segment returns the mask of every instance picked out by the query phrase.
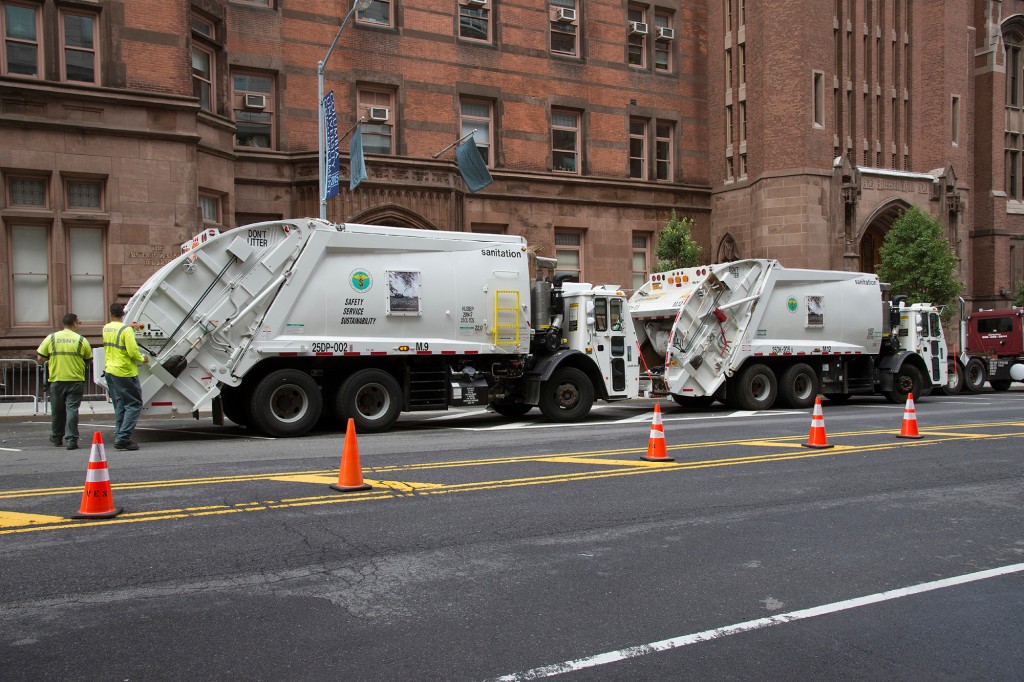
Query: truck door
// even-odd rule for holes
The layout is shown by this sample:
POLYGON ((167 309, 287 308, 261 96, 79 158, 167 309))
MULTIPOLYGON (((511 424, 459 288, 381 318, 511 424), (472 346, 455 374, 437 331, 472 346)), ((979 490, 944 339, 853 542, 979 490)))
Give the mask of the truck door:
POLYGON ((632 355, 632 348, 626 346, 624 329, 625 319, 625 299, 620 297, 612 297, 597 295, 594 300, 594 356, 603 373, 610 394, 620 394, 626 391, 627 382, 626 365, 627 353, 632 355))
POLYGON ((926 352, 930 357, 930 377, 933 383, 939 385, 944 384, 946 379, 943 370, 946 366, 946 351, 939 313, 932 312, 927 314, 927 319, 923 321, 926 328, 923 330, 925 335, 924 343, 926 347, 926 352))

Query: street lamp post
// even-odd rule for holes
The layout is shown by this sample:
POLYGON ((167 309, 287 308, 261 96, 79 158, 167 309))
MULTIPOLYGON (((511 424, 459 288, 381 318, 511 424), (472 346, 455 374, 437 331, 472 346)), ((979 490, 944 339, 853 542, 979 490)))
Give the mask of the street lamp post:
POLYGON ((320 198, 319 217, 323 220, 327 220, 327 210, 326 145, 326 125, 324 103, 324 72, 325 66, 335 48, 343 30, 351 17, 357 11, 362 11, 366 9, 372 4, 372 0, 355 0, 344 18, 338 31, 324 59, 319 62, 317 70, 318 78, 318 134, 319 194, 320 198))

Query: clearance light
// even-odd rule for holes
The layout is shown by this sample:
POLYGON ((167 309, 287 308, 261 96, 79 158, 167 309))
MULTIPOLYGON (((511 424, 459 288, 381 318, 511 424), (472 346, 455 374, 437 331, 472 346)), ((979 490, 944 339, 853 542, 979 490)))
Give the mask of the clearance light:
POLYGON ((398 347, 398 351, 403 352, 410 350, 410 347, 407 345, 402 345, 398 347))
POLYGON ((591 347, 587 347, 586 346, 585 351, 588 354, 592 354, 593 352, 593 348, 591 347))
POLYGON ((683 282, 689 282, 689 277, 686 275, 684 275, 682 279, 683 279, 683 282))

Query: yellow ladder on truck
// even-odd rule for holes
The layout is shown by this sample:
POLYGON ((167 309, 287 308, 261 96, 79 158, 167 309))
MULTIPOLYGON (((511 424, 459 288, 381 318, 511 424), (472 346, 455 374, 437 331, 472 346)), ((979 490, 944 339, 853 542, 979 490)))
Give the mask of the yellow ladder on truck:
POLYGON ((518 346, 520 341, 519 311, 520 307, 520 292, 516 290, 495 290, 495 320, 492 331, 493 341, 494 346, 518 346))

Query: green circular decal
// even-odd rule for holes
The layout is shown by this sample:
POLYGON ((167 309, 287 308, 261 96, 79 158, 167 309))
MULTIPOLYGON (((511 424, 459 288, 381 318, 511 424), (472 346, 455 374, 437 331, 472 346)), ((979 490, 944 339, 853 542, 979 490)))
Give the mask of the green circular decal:
POLYGON ((790 312, 796 312, 798 305, 797 299, 794 297, 789 297, 787 301, 787 306, 790 312))
POLYGON ((372 279, 369 273, 362 269, 356 269, 350 275, 350 284, 355 291, 360 292, 364 292, 370 289, 372 285, 372 279))

